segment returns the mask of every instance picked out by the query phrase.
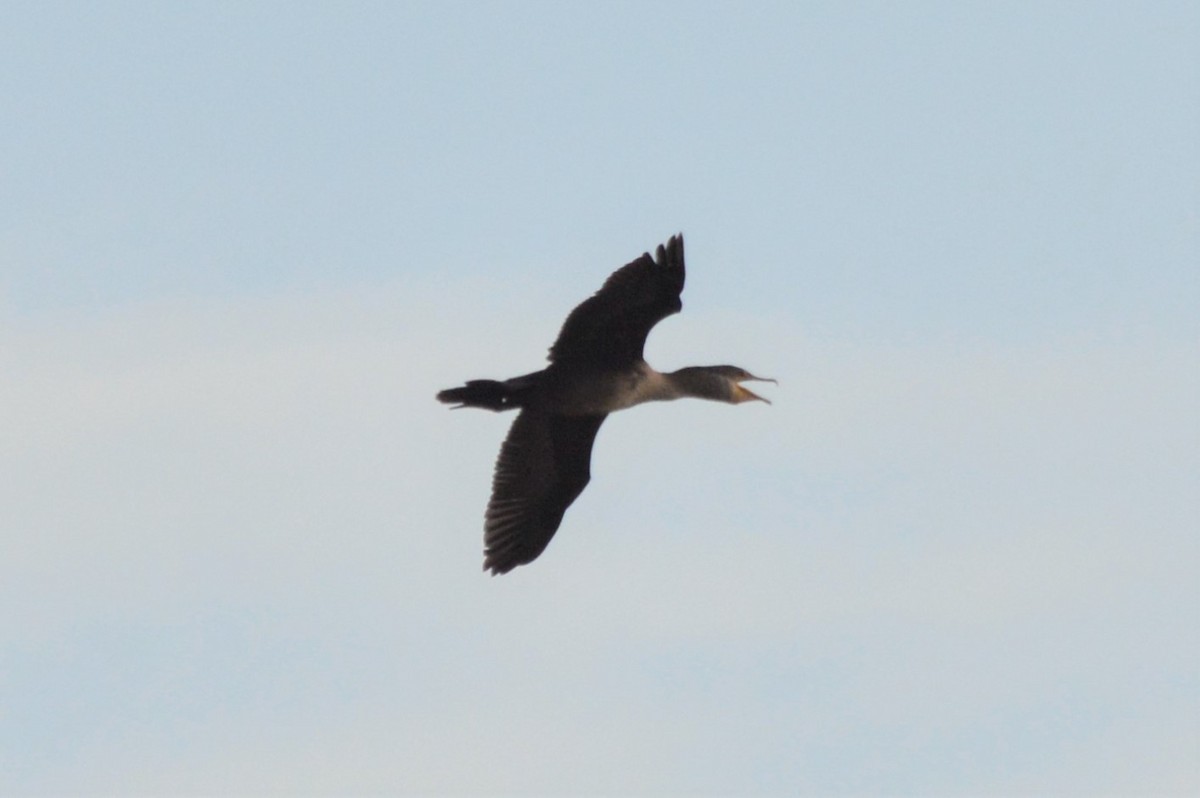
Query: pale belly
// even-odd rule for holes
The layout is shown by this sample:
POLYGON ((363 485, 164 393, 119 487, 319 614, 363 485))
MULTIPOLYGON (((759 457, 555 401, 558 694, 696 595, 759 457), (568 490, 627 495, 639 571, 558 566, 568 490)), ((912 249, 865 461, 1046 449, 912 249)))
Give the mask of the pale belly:
POLYGON ((599 372, 579 375, 548 396, 548 406, 555 412, 567 415, 596 415, 614 412, 645 402, 677 398, 669 384, 661 374, 645 366, 640 368, 619 372, 599 372))

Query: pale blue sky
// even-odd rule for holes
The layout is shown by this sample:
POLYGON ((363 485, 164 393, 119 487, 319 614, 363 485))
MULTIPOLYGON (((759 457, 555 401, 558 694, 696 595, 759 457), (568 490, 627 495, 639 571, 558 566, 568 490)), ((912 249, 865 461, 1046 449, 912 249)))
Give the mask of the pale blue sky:
POLYGON ((590 4, 8 3, 0 13, 0 542, 0 794, 265 793, 1192 794, 1200 787, 1200 8, 1194 3, 590 4), (652 333, 647 356, 660 367, 729 362, 781 379, 770 408, 687 403, 638 408, 610 419, 597 441, 592 481, 542 559, 501 579, 481 575, 481 517, 507 416, 445 411, 432 394, 464 379, 537 369, 565 314, 617 267, 680 230, 688 237, 686 309, 652 333))

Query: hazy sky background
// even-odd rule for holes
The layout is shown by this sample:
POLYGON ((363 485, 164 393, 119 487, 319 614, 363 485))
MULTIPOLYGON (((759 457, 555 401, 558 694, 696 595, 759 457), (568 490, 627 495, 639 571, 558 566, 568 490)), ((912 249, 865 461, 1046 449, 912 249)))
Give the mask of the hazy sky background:
POLYGON ((1196 3, 378 3, 35 3, 0 6, 0 794, 267 793, 1193 794, 1200 790, 1200 9, 1196 3), (781 380, 770 407, 685 402, 637 408, 608 420, 597 441, 592 480, 542 559, 501 578, 481 574, 481 527, 493 460, 511 417, 440 407, 433 393, 466 379, 536 370, 567 312, 616 268, 680 230, 688 237, 686 309, 654 330, 646 354, 660 368, 730 362, 781 380))

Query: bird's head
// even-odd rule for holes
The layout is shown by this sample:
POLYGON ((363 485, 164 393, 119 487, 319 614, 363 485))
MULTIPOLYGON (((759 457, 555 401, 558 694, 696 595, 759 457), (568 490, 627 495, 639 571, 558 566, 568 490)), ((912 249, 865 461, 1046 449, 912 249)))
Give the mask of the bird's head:
POLYGON ((730 401, 734 404, 757 400, 770 404, 769 400, 758 395, 740 384, 746 381, 760 381, 778 384, 776 379, 758 377, 739 367, 726 365, 708 367, 708 371, 722 377, 728 382, 730 389, 730 401))

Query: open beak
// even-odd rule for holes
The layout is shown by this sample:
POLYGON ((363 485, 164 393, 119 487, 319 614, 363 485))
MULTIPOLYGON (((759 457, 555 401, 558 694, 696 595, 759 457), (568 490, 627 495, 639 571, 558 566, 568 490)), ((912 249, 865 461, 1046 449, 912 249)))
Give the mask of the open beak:
POLYGON ((758 381, 769 382, 773 384, 778 384, 777 380, 770 378, 763 378, 755 376, 748 376, 739 381, 737 388, 736 399, 738 403, 748 401, 756 400, 771 404, 770 400, 758 395, 741 385, 740 382, 745 381, 758 381))

